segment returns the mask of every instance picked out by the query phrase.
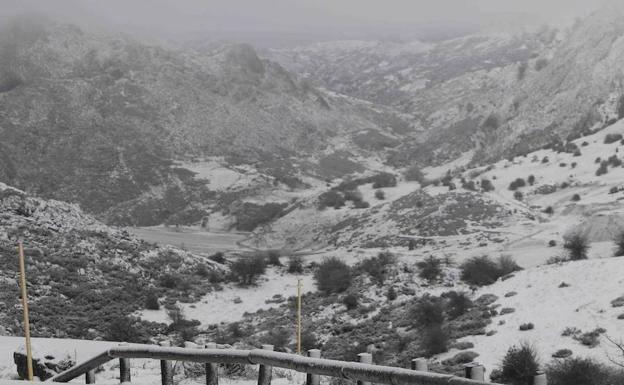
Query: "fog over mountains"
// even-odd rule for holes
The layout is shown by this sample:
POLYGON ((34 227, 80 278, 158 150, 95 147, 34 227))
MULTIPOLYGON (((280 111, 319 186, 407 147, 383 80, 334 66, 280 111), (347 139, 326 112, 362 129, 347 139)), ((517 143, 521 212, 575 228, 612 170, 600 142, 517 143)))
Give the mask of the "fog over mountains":
MULTIPOLYGON (((207 3, 198 0, 110 2, 67 0, 55 2, 0 0, 0 57, 0 267, 0 352, 0 378, 13 378, 12 349, 2 342, 22 333, 14 249, 19 240, 26 244, 34 336, 65 339, 59 346, 87 346, 65 338, 119 341, 194 347, 217 341, 220 347, 248 349, 269 343, 281 352, 293 352, 296 345, 294 298, 300 278, 304 284, 304 349, 323 348, 323 357, 353 361, 363 350, 372 353, 376 364, 408 367, 413 358, 426 357, 432 371, 463 375, 463 364, 480 361, 492 381, 524 385, 506 371, 504 359, 522 351, 538 359, 524 380, 545 369, 555 385, 570 384, 563 375, 588 366, 603 381, 583 385, 619 384, 624 375, 614 364, 624 362, 616 343, 624 333, 621 285, 624 223, 624 6, 610 1, 588 5, 586 1, 523 2, 445 0, 436 2, 392 0, 382 6, 372 2, 278 1, 264 6, 248 0, 207 3)), ((203 366, 179 368, 176 379, 204 379, 203 366)), ((251 372, 227 366, 225 375, 237 385, 251 372)), ((153 379, 159 368, 142 365, 139 373, 153 379)), ((116 368, 109 364, 101 377, 116 382, 116 368)), ((280 385, 299 380, 287 374, 275 372, 280 385)))

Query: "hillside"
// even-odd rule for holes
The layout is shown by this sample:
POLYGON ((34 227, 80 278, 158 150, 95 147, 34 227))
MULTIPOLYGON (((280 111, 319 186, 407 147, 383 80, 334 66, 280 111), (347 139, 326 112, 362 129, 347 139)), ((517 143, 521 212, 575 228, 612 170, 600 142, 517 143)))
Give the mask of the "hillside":
POLYGON ((36 337, 112 338, 111 325, 124 320, 129 331, 134 330, 133 341, 147 341, 160 334, 167 334, 166 325, 143 323, 137 318, 128 318, 135 310, 144 309, 149 296, 161 298, 163 302, 194 301, 214 288, 207 276, 212 274, 217 277, 223 274, 224 266, 173 247, 158 247, 130 236, 126 231, 110 228, 81 211, 77 206, 57 201, 34 198, 19 190, 0 184, 0 256, 2 268, 0 272, 0 334, 18 335, 22 333, 20 321, 21 312, 18 278, 17 240, 23 240, 25 247, 32 333, 36 337))
POLYGON ((618 65, 624 52, 621 38, 624 31, 624 14, 621 7, 613 3, 570 26, 557 28, 545 27, 520 34, 479 34, 437 43, 331 42, 291 49, 274 50, 266 54, 291 69, 306 75, 310 80, 330 89, 394 108, 400 112, 413 116, 412 127, 427 133, 427 139, 406 142, 391 158, 393 163, 401 165, 417 162, 423 165, 446 163, 470 150, 476 150, 473 159, 476 163, 490 162, 512 154, 522 154, 534 150, 556 138, 564 139, 602 126, 622 115, 617 111, 622 89, 622 72, 618 65))
POLYGON ((253 48, 247 45, 219 45, 198 51, 144 44, 125 36, 105 35, 50 21, 22 18, 3 28, 0 49, 2 61, 0 77, 0 134, 3 138, 0 148, 0 180, 40 196, 73 202, 110 223, 152 225, 163 223, 194 223, 200 220, 215 197, 203 181, 194 179, 193 174, 174 165, 173 161, 209 156, 226 156, 229 164, 252 164, 271 178, 293 178, 301 172, 325 178, 347 174, 362 167, 349 159, 396 143, 396 133, 404 130, 405 123, 390 110, 316 89, 273 62, 259 59, 253 48))

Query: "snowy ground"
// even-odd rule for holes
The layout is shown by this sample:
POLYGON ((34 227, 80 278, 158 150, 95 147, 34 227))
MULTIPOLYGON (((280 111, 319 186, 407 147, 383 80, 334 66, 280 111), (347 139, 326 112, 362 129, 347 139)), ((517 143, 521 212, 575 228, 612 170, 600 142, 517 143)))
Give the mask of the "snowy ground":
MULTIPOLYGON (((280 295, 285 299, 297 295, 297 282, 298 276, 281 272, 275 267, 267 269, 266 275, 260 278, 256 286, 242 287, 234 283, 230 283, 223 286, 223 290, 207 294, 200 302, 192 304, 179 304, 187 318, 199 320, 203 326, 225 322, 235 322, 241 320, 246 312, 255 312, 262 309, 266 309, 279 306, 279 303, 268 303, 264 301, 271 299, 275 296, 280 295)), ((159 322, 171 322, 164 308, 160 310, 144 310, 138 314, 145 320, 159 322)), ((302 275, 302 293, 316 291, 311 275, 302 275)))
MULTIPOLYGON (((624 307, 611 307, 611 301, 624 294, 624 258, 604 258, 537 267, 516 273, 514 277, 480 289, 476 296, 484 294, 496 294, 499 298, 495 303, 501 305, 498 310, 507 307, 514 308, 515 312, 493 318, 493 322, 488 329, 497 332, 492 336, 473 336, 462 339, 475 343, 474 350, 481 355, 476 359, 490 371, 494 368, 498 367, 508 348, 525 341, 534 345, 539 353, 542 364, 548 363, 551 359, 551 355, 560 349, 571 349, 576 356, 593 357, 608 364, 610 357, 624 363, 624 358, 604 336, 600 338, 600 344, 592 349, 569 337, 561 336, 562 331, 567 327, 576 327, 587 333, 599 327, 607 329, 605 335, 617 341, 624 338, 624 321, 617 316, 624 313, 624 307), (534 322, 535 329, 527 331, 519 331, 519 324, 534 322), (558 287, 562 282, 569 283, 570 287, 558 287), (517 292, 515 296, 505 297, 509 292, 517 292), (505 321, 502 326, 498 321, 505 321)), ((451 356, 457 352, 448 352, 444 357, 451 356)))

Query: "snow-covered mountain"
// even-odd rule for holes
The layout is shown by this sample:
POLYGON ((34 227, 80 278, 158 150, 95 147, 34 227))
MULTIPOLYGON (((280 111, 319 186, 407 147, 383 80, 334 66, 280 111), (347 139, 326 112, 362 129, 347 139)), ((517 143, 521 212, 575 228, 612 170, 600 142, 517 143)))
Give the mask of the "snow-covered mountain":
POLYGON ((396 133, 405 131, 406 123, 389 109, 316 89, 273 62, 260 59, 250 45, 217 45, 197 51, 148 45, 124 36, 104 35, 49 21, 18 19, 1 33, 0 100, 0 179, 14 186, 49 197, 77 203, 111 223, 154 225, 164 222, 193 222, 202 218, 202 208, 210 202, 211 193, 189 173, 172 165, 173 160, 187 160, 197 156, 226 156, 230 164, 252 164, 270 176, 284 178, 303 171, 323 177, 341 175, 356 165, 348 159, 357 155, 372 156, 372 151, 397 144, 396 133), (331 163, 348 163, 343 171, 331 163))
POLYGON ((571 26, 558 29, 547 27, 521 34, 478 34, 433 44, 420 43, 352 42, 326 43, 292 49, 274 50, 266 54, 289 68, 303 74, 316 83, 333 90, 391 107, 412 117, 411 127, 428 133, 427 141, 406 142, 392 159, 401 165, 416 161, 426 164, 446 162, 471 149, 477 149, 473 159, 479 162, 495 160, 508 155, 526 153, 552 141, 600 127, 621 116, 622 72, 619 65, 623 53, 624 15, 620 6, 611 4, 571 26))

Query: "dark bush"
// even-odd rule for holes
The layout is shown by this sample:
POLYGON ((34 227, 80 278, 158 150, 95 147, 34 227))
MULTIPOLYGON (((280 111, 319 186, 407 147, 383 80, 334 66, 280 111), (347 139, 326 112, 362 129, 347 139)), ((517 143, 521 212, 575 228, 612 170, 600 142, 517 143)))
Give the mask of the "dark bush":
POLYGON ((348 310, 352 310, 357 308, 358 306, 358 297, 356 294, 350 293, 346 295, 345 295, 342 300, 343 303, 347 309, 348 310))
POLYGON ((326 257, 319 265, 314 274, 314 276, 318 289, 323 292, 330 293, 339 293, 348 289, 351 283, 351 272, 349 266, 339 259, 335 257, 326 257))
POLYGON ((414 305, 410 308, 410 315, 419 327, 429 327, 438 325, 442 325, 445 319, 444 314, 444 304, 441 298, 435 297, 427 294, 418 299, 414 305))
POLYGON ((487 256, 482 256, 480 257, 474 257, 466 261, 460 266, 461 272, 461 279, 469 284, 481 286, 486 285, 490 285, 500 278, 520 269, 511 257, 502 257, 496 262, 492 260, 487 256))
POLYGON ((316 336, 310 329, 311 328, 305 328, 302 330, 301 337, 301 343, 303 351, 307 351, 311 349, 318 349, 321 345, 316 336))
POLYGON ((604 139, 604 143, 607 144, 611 144, 615 142, 620 141, 624 138, 623 137, 621 134, 616 134, 607 134, 604 139))
POLYGON ((532 323, 524 323, 519 326, 519 330, 524 331, 533 330, 534 328, 534 324, 532 323))
POLYGON ((474 181, 470 180, 471 181, 465 181, 465 179, 462 183, 462 188, 463 188, 470 191, 476 191, 476 186, 474 181))
POLYGON ((265 273, 266 267, 266 262, 263 256, 258 255, 251 257, 242 257, 235 261, 231 266, 232 273, 237 279, 240 284, 245 285, 252 285, 258 277, 265 273))
POLYGON ((548 206, 547 208, 543 210, 543 213, 551 215, 554 213, 554 210, 552 206, 548 206))
POLYGON ((536 352, 534 347, 528 344, 523 344, 519 347, 513 346, 507 352, 502 362, 502 366, 500 372, 500 377, 495 380, 503 383, 515 385, 532 385, 533 378, 539 369, 539 365, 536 352))
POLYGON ((579 194, 574 194, 571 199, 573 202, 577 202, 581 200, 581 198, 579 194))
POLYGON ((536 71, 540 71, 548 65, 548 59, 544 58, 540 58, 536 60, 535 65, 535 69, 536 71))
POLYGON ((219 252, 216 253, 208 257, 209 259, 213 261, 221 264, 225 264, 226 262, 226 260, 224 254, 225 253, 219 252))
POLYGON ((172 274, 168 273, 164 273, 160 278, 160 285, 163 287, 171 289, 177 288, 179 284, 182 280, 182 278, 177 275, 172 274))
POLYGON ((431 255, 424 260, 417 263, 419 269, 419 277, 427 280, 431 282, 439 279, 442 274, 442 260, 431 255))
POLYGON ((528 63, 526 62, 522 62, 518 67, 517 78, 520 82, 521 81, 525 78, 527 69, 528 69, 528 63))
POLYGON ((126 342, 134 342, 139 343, 144 342, 145 338, 141 334, 136 325, 137 321, 129 317, 117 317, 110 321, 105 334, 105 339, 109 341, 126 342))
POLYGON ((327 207, 332 207, 336 209, 343 207, 345 204, 345 199, 343 195, 339 192, 334 190, 331 190, 324 193, 319 196, 319 209, 323 209, 327 207))
POLYGON ((276 351, 284 351, 287 346, 288 346, 289 342, 289 333, 284 327, 280 327, 270 329, 267 333, 261 340, 266 344, 273 345, 276 351))
POLYGON ((455 319, 463 315, 470 309, 473 307, 473 303, 465 292, 460 292, 452 291, 447 293, 443 294, 443 297, 447 299, 446 311, 450 319, 455 319))
POLYGON ((397 180, 395 175, 383 172, 378 174, 371 177, 370 179, 373 184, 373 188, 380 188, 395 187, 397 184, 397 180))
POLYGON ((396 299, 397 297, 397 293, 393 286, 392 287, 391 285, 386 294, 386 297, 388 301, 392 301, 396 299))
POLYGON ((375 197, 379 200, 384 200, 385 198, 385 194, 383 190, 376 190, 375 193, 375 197))
POLYGON ((481 187, 484 192, 488 192, 496 190, 495 189, 495 188, 491 181, 488 179, 482 179, 481 182, 481 187))
POLYGON ((529 185, 533 186, 535 182, 535 176, 533 175, 529 175, 527 179, 527 180, 529 184, 529 185))
POLYGON ((507 255, 501 255, 497 260, 501 276, 505 276, 517 271, 522 270, 522 269, 511 256, 507 255))
POLYGON ((526 183, 524 179, 522 178, 517 178, 517 179, 511 182, 509 186, 509 190, 514 191, 518 189, 518 188, 525 187, 526 185, 526 183))
POLYGON ((572 356, 573 352, 571 350, 567 349, 560 349, 553 353, 552 356, 554 358, 567 358, 571 356, 572 356))
POLYGON ((267 264, 273 266, 282 266, 282 264, 280 260, 280 256, 279 252, 275 251, 269 251, 268 255, 268 259, 267 264))
POLYGON ((624 256, 624 231, 620 231, 616 236, 614 240, 614 242, 616 246, 615 256, 618 257, 624 256))
POLYGON ((578 232, 574 232, 576 233, 571 234, 564 238, 564 243, 563 247, 567 252, 570 260, 578 260, 587 259, 587 252, 589 248, 589 242, 586 236, 578 232))
POLYGON ((424 352, 425 356, 429 357, 433 355, 442 353, 448 351, 449 341, 449 336, 447 331, 443 329, 441 325, 434 325, 424 329, 420 345, 421 350, 424 352))
POLYGON ((514 194, 514 199, 521 201, 522 200, 524 196, 522 192, 520 191, 515 191, 514 194))
POLYGON ((356 204, 363 201, 363 197, 359 189, 354 189, 356 190, 349 190, 344 192, 344 197, 345 201, 351 201, 355 204, 356 204))
POLYGON ((404 175, 406 180, 409 181, 414 181, 418 182, 422 184, 425 180, 424 175, 421 171, 417 166, 412 166, 406 170, 405 175, 404 175))
POLYGON ((396 258, 391 253, 387 252, 383 252, 374 257, 365 259, 357 265, 357 269, 361 270, 366 273, 380 286, 382 286, 384 282, 388 272, 389 267, 396 262, 396 258))
POLYGON ((267 203, 263 205, 260 205, 248 202, 244 202, 240 208, 235 212, 236 222, 235 226, 237 230, 244 231, 252 231, 259 225, 267 223, 280 216, 288 205, 285 203, 267 203))
POLYGON ((549 385, 607 385, 624 384, 624 374, 621 369, 611 368, 587 358, 569 358, 564 360, 556 360, 547 366, 546 371, 549 385))
POLYGON ((147 295, 146 297, 145 304, 145 308, 149 310, 158 310, 160 309, 160 305, 158 300, 158 296, 154 291, 150 291, 147 295))
POLYGON ((608 173, 608 162, 606 161, 602 161, 600 166, 596 172, 596 176, 601 176, 608 173))
POLYGON ((303 260, 301 256, 295 256, 297 255, 289 257, 288 264, 288 272, 292 274, 301 273, 303 273, 303 260))
POLYGON ((211 270, 209 270, 205 263, 199 263, 196 267, 195 271, 196 272, 194 273, 203 278, 209 277, 211 273, 211 270))
POLYGON ((607 160, 608 165, 612 166, 613 167, 620 167, 622 164, 622 160, 615 155, 611 155, 607 160))

